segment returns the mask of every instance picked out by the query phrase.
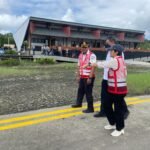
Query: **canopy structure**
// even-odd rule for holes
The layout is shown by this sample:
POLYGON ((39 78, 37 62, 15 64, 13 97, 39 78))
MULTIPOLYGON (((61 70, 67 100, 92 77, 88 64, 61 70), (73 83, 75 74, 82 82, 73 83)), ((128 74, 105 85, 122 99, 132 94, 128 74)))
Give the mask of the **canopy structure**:
POLYGON ((17 51, 20 51, 21 49, 21 47, 23 43, 25 37, 25 33, 26 34, 29 23, 29 19, 30 21, 29 17, 20 27, 16 32, 16 33, 13 34, 14 39, 17 47, 17 51))

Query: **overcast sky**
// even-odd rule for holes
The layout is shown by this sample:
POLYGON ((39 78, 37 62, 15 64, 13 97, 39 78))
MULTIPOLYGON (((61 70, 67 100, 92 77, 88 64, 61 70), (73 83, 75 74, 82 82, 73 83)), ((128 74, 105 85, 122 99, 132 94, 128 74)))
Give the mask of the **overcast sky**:
POLYGON ((104 26, 115 27, 130 29, 135 29, 142 30, 146 31, 146 38, 150 38, 150 0, 93 0, 23 0, 0 0, 0 33, 14 32, 29 16, 33 16, 46 18, 50 18, 60 20, 72 21, 75 22, 92 24, 104 26))

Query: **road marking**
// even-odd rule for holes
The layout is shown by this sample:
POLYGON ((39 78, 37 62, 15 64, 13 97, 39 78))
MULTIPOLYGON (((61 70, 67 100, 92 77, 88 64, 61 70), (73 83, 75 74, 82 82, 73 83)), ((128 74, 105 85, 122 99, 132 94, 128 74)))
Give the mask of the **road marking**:
POLYGON ((126 104, 130 105, 141 104, 141 103, 150 102, 150 99, 145 99, 147 100, 140 100, 133 102, 129 102, 126 104))
MULTIPOLYGON (((2 131, 12 129, 23 127, 37 124, 46 122, 51 121, 62 119, 70 118, 71 117, 81 115, 83 114, 81 110, 83 109, 77 109, 81 111, 77 111, 66 114, 61 114, 57 113, 60 115, 48 117, 46 118, 40 118, 39 120, 39 118, 36 120, 31 120, 23 122, 9 124, 7 125, 0 126, 0 131, 2 131)), ((150 102, 150 99, 147 99, 145 100, 130 101, 126 104, 131 105, 133 105, 142 103, 146 102, 150 102)), ((8 119, 7 121, 5 120, 0 121, 3 122, 1 121, 5 122, 4 121, 8 122, 8 119)), ((95 109, 96 111, 100 109, 98 108, 95 109)), ((73 108, 68 108, 69 110, 73 108)), ((41 114, 37 114, 35 115, 39 115, 41 114)), ((11 119, 15 119, 17 118, 13 118, 11 119)), ((26 117, 28 116, 23 116, 26 117)), ((66 110, 65 108, 64 110, 66 110)), ((63 111, 62 109, 61 111, 63 111)), ((48 113, 50 113, 49 111, 48 113)))
MULTIPOLYGON (((15 122, 27 120, 34 119, 41 117, 43 117, 51 115, 55 115, 63 113, 67 113, 72 112, 81 111, 81 110, 86 108, 86 105, 85 105, 81 108, 69 108, 57 110, 52 111, 48 112, 44 112, 40 113, 27 115, 18 117, 0 120, 0 125, 3 124, 15 122)), ((127 102, 131 100, 133 101, 134 100, 138 100, 140 99, 135 97, 133 98, 127 98, 127 102)), ((94 104, 94 107, 99 107, 100 105, 100 103, 96 104, 94 104)))
POLYGON ((63 113, 69 113, 69 112, 82 110, 82 108, 86 108, 86 106, 85 106, 81 108, 69 108, 61 110, 57 110, 48 112, 44 112, 36 114, 23 116, 18 117, 14 118, 7 119, 1 120, 0 119, 0 124, 8 123, 20 121, 32 119, 42 117, 51 115, 55 115, 63 113))
POLYGON ((39 119, 37 120, 33 120, 25 122, 18 123, 5 126, 0 127, 0 131, 5 130, 12 129, 16 128, 23 127, 35 124, 37 124, 41 123, 55 120, 68 118, 79 115, 84 114, 81 112, 75 112, 77 113, 61 114, 63 115, 54 116, 46 118, 39 119))

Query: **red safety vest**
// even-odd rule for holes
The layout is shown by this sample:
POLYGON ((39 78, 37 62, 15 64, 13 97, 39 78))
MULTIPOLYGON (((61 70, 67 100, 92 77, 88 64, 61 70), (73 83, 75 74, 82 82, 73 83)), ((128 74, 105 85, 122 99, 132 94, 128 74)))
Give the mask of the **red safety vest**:
POLYGON ((109 69, 108 74, 108 92, 114 94, 126 94, 128 93, 126 79, 127 75, 127 71, 125 63, 123 58, 121 57, 123 56, 118 56, 114 58, 117 59, 118 64, 118 68, 116 70, 112 69, 109 69))
MULTIPOLYGON (((89 66, 85 68, 82 67, 86 65, 90 62, 90 58, 92 54, 92 52, 88 51, 86 54, 84 61, 83 58, 83 53, 80 53, 79 58, 80 73, 80 77, 83 78, 89 78, 90 73, 92 69, 92 68, 93 67, 89 66)), ((95 76, 93 73, 93 78, 95 76)))

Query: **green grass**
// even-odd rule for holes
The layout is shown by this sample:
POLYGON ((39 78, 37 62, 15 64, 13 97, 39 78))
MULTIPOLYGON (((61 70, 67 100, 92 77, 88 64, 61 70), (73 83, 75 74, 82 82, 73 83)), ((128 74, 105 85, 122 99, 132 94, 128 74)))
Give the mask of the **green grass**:
POLYGON ((17 66, 21 65, 19 66, 31 65, 31 66, 40 64, 41 65, 49 65, 56 64, 56 63, 55 59, 49 58, 40 58, 33 61, 31 60, 32 61, 27 60, 29 61, 25 60, 16 59, 8 58, 10 59, 0 60, 0 66, 17 66))
POLYGON ((150 94, 150 72, 145 72, 147 73, 143 72, 145 73, 128 73, 128 80, 127 78, 128 84, 129 93, 131 96, 134 92, 134 95, 149 94, 150 94))
POLYGON ((11 76, 15 77, 16 75, 16 77, 21 76, 28 76, 34 74, 36 74, 36 72, 37 71, 28 69, 16 67, 0 67, 0 77, 11 77, 11 76))
MULTIPOLYGON (((43 76, 43 75, 55 77, 58 74, 62 74, 67 77, 67 73, 69 72, 70 73, 72 77, 68 78, 68 80, 72 80, 70 79, 74 78, 74 73, 76 69, 76 63, 57 63, 53 65, 43 65, 35 64, 31 62, 25 62, 27 61, 21 63, 21 65, 13 67, 5 67, 0 66, 0 78, 11 77, 30 76, 38 75, 43 76)), ((129 67, 128 68, 128 77, 127 81, 128 83, 129 95, 137 95, 150 94, 150 68, 140 67, 135 67, 131 66, 129 67)), ((98 87, 100 87, 101 82, 103 74, 103 69, 97 69, 96 74, 95 86, 98 87)))
MULTIPOLYGON (((129 66, 128 69, 128 75, 127 79, 128 87, 128 92, 129 90, 128 96, 141 95, 143 95, 150 94, 150 68, 134 66, 129 66)), ((100 85, 102 78, 103 74, 103 70, 102 69, 98 69, 97 71, 97 75, 95 85, 97 87, 102 86, 100 85)))
POLYGON ((0 61, 0 66, 19 66, 20 65, 20 61, 16 59, 13 59, 9 58, 11 59, 1 60, 0 61))
POLYGON ((38 58, 40 59, 36 59, 35 62, 36 63, 43 65, 54 64, 57 62, 53 59, 51 58, 38 58))
POLYGON ((43 75, 48 74, 46 75, 54 74, 61 71, 67 73, 67 69, 69 71, 74 71, 74 70, 76 66, 76 64, 68 63, 59 63, 52 65, 42 65, 36 64, 32 62, 28 61, 27 63, 27 61, 23 61, 19 66, 9 67, 11 66, 5 67, 7 66, 0 66, 0 77, 9 77, 14 76, 12 77, 24 76, 41 75, 43 75))

